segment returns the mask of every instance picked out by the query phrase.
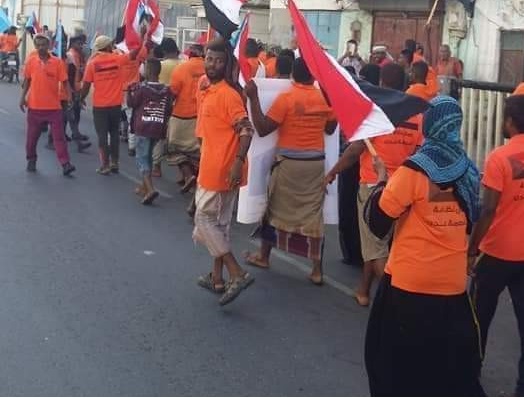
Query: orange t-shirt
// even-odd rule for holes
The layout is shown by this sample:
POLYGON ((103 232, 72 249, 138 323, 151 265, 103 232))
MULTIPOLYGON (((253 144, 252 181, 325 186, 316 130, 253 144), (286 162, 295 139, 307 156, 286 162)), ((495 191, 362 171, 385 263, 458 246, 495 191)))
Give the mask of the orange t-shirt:
POLYGON ((254 78, 256 75, 260 66, 260 64, 258 58, 247 58, 247 60, 250 66, 251 76, 251 78, 254 78))
MULTIPOLYGON (((423 141, 422 126, 422 115, 420 114, 413 117, 406 122, 397 127, 392 134, 372 138, 371 141, 379 156, 385 164, 389 176, 392 176, 395 171, 404 163, 406 159, 414 153, 417 147, 422 145, 423 141)), ((362 154, 360 158, 360 175, 361 183, 368 184, 376 184, 378 177, 373 167, 372 156, 367 148, 362 154)))
POLYGON ((425 84, 416 83, 411 85, 406 92, 406 93, 423 99, 427 101, 429 101, 436 97, 438 94, 438 92, 432 89, 429 85, 425 84))
POLYGON ((19 39, 16 35, 9 35, 5 34, 3 38, 2 43, 2 51, 7 52, 15 52, 17 51, 19 39))
MULTIPOLYGON (((61 102, 68 101, 71 99, 66 89, 66 85, 70 85, 68 81, 64 82, 60 82, 59 85, 59 95, 61 102)), ((66 71, 67 69, 67 65, 65 61, 66 60, 62 60, 63 65, 65 69, 66 71)))
POLYGON ((483 185, 501 193, 499 204, 497 208, 495 217, 491 226, 481 243, 480 250, 489 255, 507 261, 524 261, 524 247, 523 243, 524 231, 524 193, 524 134, 520 134, 510 139, 507 144, 494 150, 489 156, 485 165, 484 176, 482 181, 483 185))
POLYGON ((266 78, 275 78, 277 75, 276 65, 277 59, 276 57, 270 57, 265 63, 266 74, 266 78))
POLYGON ((513 95, 524 95, 524 83, 521 83, 515 90, 512 94, 513 95))
MULTIPOLYGON (((229 190, 227 179, 239 150, 239 136, 235 131, 234 127, 238 122, 247 117, 247 112, 243 101, 239 93, 229 86, 227 82, 223 81, 211 85, 206 89, 198 91, 199 100, 198 117, 197 123, 199 135, 202 139, 201 155, 198 182, 201 187, 207 190, 219 192, 229 190)), ((244 167, 241 185, 245 185, 247 181, 247 161, 244 167)))
POLYGON ((379 204, 382 210, 390 217, 397 219, 392 246, 385 272, 391 275, 393 286, 412 293, 443 295, 454 295, 464 293, 466 288, 467 272, 467 217, 460 207, 451 189, 443 190, 433 183, 422 173, 403 166, 390 179, 383 193, 379 204))
POLYGON ((103 108, 121 106, 123 101, 124 74, 123 67, 128 63, 129 59, 128 55, 111 53, 99 53, 91 58, 86 67, 84 78, 85 82, 93 83, 94 87, 93 102, 94 107, 103 108))
POLYGON ((39 56, 30 56, 27 61, 24 70, 25 78, 30 80, 30 87, 28 97, 28 108, 34 110, 57 110, 61 109, 60 94, 59 86, 61 82, 66 82, 68 78, 64 62, 57 57, 51 56, 44 62, 39 56))
POLYGON ((127 58, 123 64, 123 90, 126 91, 131 84, 136 83, 140 81, 140 72, 139 74, 141 64, 147 59, 148 50, 144 45, 138 53, 135 59, 131 59, 127 54, 126 56, 127 58))
POLYGON ((195 118, 197 115, 197 102, 196 97, 199 79, 205 74, 205 69, 204 60, 199 57, 193 57, 187 62, 182 64, 175 68, 172 75, 170 84, 171 90, 176 97, 172 112, 173 116, 180 118, 195 118))
POLYGON ((333 112, 327 103, 321 91, 312 85, 307 85, 299 84, 294 82, 290 90, 279 95, 269 110, 267 116, 279 125, 277 147, 282 149, 299 150, 309 150, 324 151, 324 136, 326 124, 329 120, 334 120, 333 112))

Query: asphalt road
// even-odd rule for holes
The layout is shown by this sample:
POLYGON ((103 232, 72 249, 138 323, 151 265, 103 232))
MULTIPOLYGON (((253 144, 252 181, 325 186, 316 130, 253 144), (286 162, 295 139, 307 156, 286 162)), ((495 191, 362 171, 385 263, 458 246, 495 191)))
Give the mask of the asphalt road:
MULTIPOLYGON (((210 257, 202 247, 196 247, 191 238, 192 227, 185 212, 188 200, 177 193, 173 171, 157 182, 163 194, 154 207, 146 208, 139 204, 133 190, 137 174, 133 161, 122 152, 122 172, 120 176, 103 177, 96 175, 97 159, 95 148, 86 154, 77 154, 71 145, 72 161, 79 168, 74 178, 63 178, 53 152, 43 148, 44 138, 39 145, 38 174, 30 175, 25 172, 25 121, 17 106, 20 91, 17 86, 0 83, 0 247, 0 395, 68 395, 129 395, 328 396, 369 395, 363 360, 363 347, 368 311, 357 306, 349 296, 359 274, 359 269, 341 264, 335 229, 328 232, 326 268, 329 283, 320 289, 307 282, 304 261, 279 254, 269 271, 250 269, 257 282, 233 303, 225 308, 218 307, 217 297, 196 287, 195 278, 210 269, 210 257)), ((513 392, 519 349, 518 336, 508 296, 502 298, 493 330, 484 372, 484 384, 490 395, 505 395, 513 392)), ((247 237, 250 228, 236 225, 234 229, 235 250, 237 254, 254 247, 247 237)), ((94 138, 90 114, 83 113, 83 131, 94 138)))

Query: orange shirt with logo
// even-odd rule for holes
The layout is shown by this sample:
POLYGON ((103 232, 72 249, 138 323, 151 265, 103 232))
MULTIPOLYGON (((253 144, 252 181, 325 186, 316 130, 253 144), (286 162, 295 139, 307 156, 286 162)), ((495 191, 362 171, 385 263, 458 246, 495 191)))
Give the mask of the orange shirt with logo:
POLYGON ((94 84, 93 104, 96 108, 103 108, 121 106, 123 101, 123 93, 124 81, 123 68, 129 61, 128 55, 111 53, 99 53, 91 58, 86 67, 84 77, 84 81, 94 84))
MULTIPOLYGON (((201 187, 207 190, 220 192, 229 191, 228 176, 238 153, 240 143, 239 136, 235 130, 235 125, 243 119, 247 118, 247 112, 241 95, 224 81, 211 85, 206 89, 198 91, 198 134, 202 139, 201 155, 198 182, 201 187)), ((245 161, 241 185, 245 185, 247 181, 247 163, 245 161)))
POLYGON ((57 57, 51 56, 44 62, 39 56, 30 56, 27 61, 24 70, 25 79, 30 80, 30 87, 27 101, 29 110, 57 110, 61 109, 60 86, 60 82, 66 82, 68 78, 64 62, 57 57))
POLYGON ((321 91, 312 85, 305 85, 296 83, 292 83, 291 89, 286 92, 279 95, 269 110, 267 116, 279 125, 277 147, 283 149, 324 151, 324 135, 326 124, 329 120, 334 120, 334 116, 321 91))
POLYGON ((524 134, 520 134, 510 139, 507 144, 494 150, 489 156, 485 165, 484 176, 482 181, 483 185, 501 193, 495 217, 492 224, 480 246, 481 251, 493 257, 508 261, 524 261, 524 225, 522 221, 524 217, 524 134))
POLYGON ((192 57, 189 61, 178 66, 173 72, 170 85, 171 90, 176 97, 172 112, 173 116, 185 119, 197 117, 197 102, 196 98, 198 83, 201 78, 205 73, 205 69, 204 60, 199 57, 192 57))
POLYGON ((140 81, 140 72, 139 74, 141 64, 146 60, 148 52, 147 47, 143 46, 138 53, 135 59, 131 59, 127 54, 122 66, 123 68, 123 90, 126 91, 130 85, 136 83, 140 81))
MULTIPOLYGON (((422 120, 423 116, 420 114, 413 117, 395 129, 394 133, 387 135, 372 138, 371 141, 379 156, 385 164, 389 176, 392 176, 395 171, 404 163, 406 159, 416 151, 417 146, 421 146, 423 142, 422 125, 422 120)), ((362 154, 360 158, 360 175, 361 183, 366 184, 376 184, 378 177, 373 167, 372 156, 367 148, 362 154)))
POLYGON ((428 179, 423 173, 401 166, 388 182, 379 203, 381 209, 391 218, 398 219, 396 223, 392 247, 385 272, 391 275, 393 286, 412 293, 443 295, 453 295, 465 293, 467 274, 467 218, 456 200, 452 189, 442 190, 428 179))

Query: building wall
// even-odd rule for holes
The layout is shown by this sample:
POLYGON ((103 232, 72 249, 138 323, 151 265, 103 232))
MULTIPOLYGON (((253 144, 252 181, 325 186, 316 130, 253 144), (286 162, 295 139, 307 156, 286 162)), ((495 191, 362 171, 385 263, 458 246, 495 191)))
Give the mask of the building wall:
POLYGON ((501 30, 520 30, 524 29, 524 7, 521 1, 513 0, 477 0, 476 4, 475 17, 469 22, 467 37, 459 44, 459 55, 465 64, 465 78, 477 80, 494 82, 498 81, 501 45, 501 30))
POLYGON ((361 28, 360 33, 360 39, 359 52, 362 58, 368 59, 371 51, 372 41, 373 15, 369 12, 356 9, 355 9, 342 12, 341 21, 341 30, 339 46, 339 55, 342 55, 345 51, 347 41, 353 38, 352 23, 360 23, 361 28))
MULTIPOLYGON (((17 12, 26 15, 31 15, 33 10, 38 17, 41 25, 48 25, 53 32, 56 28, 58 20, 61 20, 65 30, 69 33, 73 32, 75 28, 80 27, 84 25, 84 10, 85 0, 43 0, 39 1, 31 0, 17 0, 16 8, 17 12)), ((87 3, 93 2, 88 0, 87 3)))

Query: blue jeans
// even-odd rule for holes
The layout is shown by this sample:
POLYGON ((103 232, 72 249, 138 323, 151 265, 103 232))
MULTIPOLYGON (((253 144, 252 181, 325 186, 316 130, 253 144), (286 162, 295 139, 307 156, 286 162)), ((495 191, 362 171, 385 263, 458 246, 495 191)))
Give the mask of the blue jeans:
POLYGON ((151 173, 153 164, 153 150, 158 140, 157 139, 136 135, 136 154, 135 156, 137 167, 142 176, 151 173))

